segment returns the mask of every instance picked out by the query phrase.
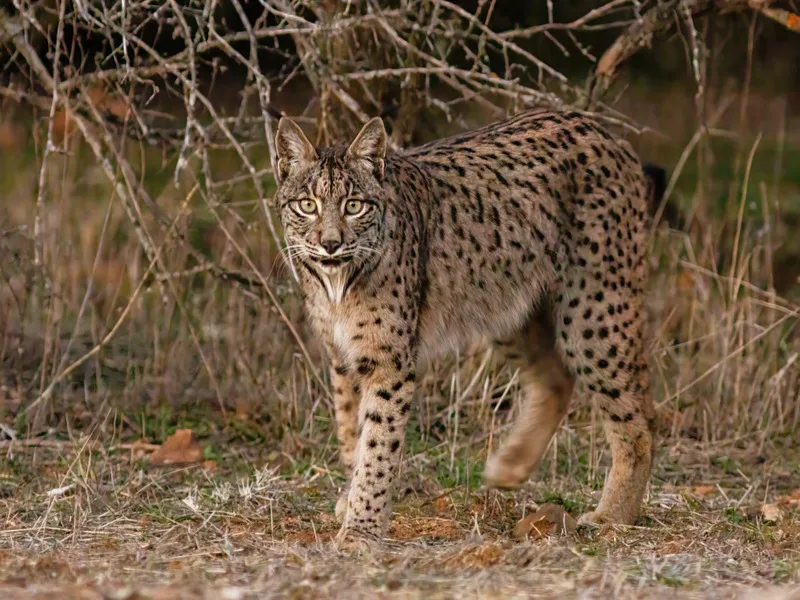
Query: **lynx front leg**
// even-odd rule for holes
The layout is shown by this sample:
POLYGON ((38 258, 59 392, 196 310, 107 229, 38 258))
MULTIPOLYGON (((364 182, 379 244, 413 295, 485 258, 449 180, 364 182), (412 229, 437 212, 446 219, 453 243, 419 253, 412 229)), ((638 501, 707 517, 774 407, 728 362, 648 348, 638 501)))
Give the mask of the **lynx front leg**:
POLYGON ((344 522, 337 538, 338 542, 361 538, 380 539, 386 534, 392 509, 392 492, 397 478, 405 431, 415 387, 415 362, 412 348, 398 349, 394 347, 390 356, 383 356, 379 359, 366 355, 360 356, 358 368, 363 373, 362 384, 363 394, 359 411, 359 431, 355 456, 355 466, 348 496, 344 522))
MULTIPOLYGON (((333 398, 337 430, 337 436, 340 448, 340 458, 348 478, 352 476, 357 438, 358 411, 360 399, 359 383, 346 365, 337 359, 333 359, 330 373, 333 391, 333 398)), ((349 488, 345 488, 336 505, 335 514, 340 523, 343 521, 347 505, 347 499, 349 488)))
POLYGON ((354 464, 357 435, 358 411, 360 396, 359 385, 347 366, 338 360, 333 359, 330 373, 333 393, 333 399, 337 429, 337 436, 340 448, 340 457, 347 474, 351 475, 354 464))

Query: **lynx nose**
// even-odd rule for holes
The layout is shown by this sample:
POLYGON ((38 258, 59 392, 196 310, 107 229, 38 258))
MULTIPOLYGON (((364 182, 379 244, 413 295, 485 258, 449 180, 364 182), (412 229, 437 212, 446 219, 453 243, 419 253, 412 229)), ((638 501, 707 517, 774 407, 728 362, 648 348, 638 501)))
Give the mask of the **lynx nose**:
POLYGON ((327 252, 327 253, 332 255, 342 244, 342 240, 341 235, 337 232, 332 231, 323 233, 320 240, 320 244, 327 252))

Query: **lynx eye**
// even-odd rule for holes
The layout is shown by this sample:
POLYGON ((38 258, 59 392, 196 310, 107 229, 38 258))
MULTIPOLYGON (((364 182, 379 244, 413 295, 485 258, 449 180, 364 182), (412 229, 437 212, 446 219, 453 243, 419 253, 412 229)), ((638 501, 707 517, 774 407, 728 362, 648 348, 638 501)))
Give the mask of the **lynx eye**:
POLYGON ((344 211, 347 216, 355 216, 365 211, 367 204, 361 200, 355 199, 350 199, 345 202, 344 207, 344 211))
POLYGON ((295 211, 305 216, 310 216, 314 215, 317 211, 317 205, 315 201, 310 199, 300 199, 302 200, 297 200, 292 203, 295 211))

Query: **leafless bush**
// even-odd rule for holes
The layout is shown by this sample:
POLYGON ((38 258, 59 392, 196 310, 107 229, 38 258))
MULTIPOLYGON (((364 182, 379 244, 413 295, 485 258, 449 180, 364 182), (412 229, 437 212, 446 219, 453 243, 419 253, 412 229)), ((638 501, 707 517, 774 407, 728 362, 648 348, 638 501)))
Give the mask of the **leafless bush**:
MULTIPOLYGON (((0 40, 10 59, 0 96, 35 108, 47 117, 37 179, 30 247, 40 297, 35 303, 42 323, 43 356, 35 377, 26 381, 25 414, 40 413, 61 385, 79 373, 84 384, 93 378, 101 392, 108 369, 126 372, 126 394, 181 397, 197 385, 226 412, 246 396, 259 403, 268 392, 281 397, 278 422, 315 426, 303 417, 326 399, 315 349, 304 344, 302 318, 289 280, 273 276, 281 241, 271 209, 273 127, 280 96, 300 80, 310 89, 286 111, 316 129, 316 141, 322 145, 340 142, 374 114, 390 114, 394 147, 409 145, 429 118, 466 128, 471 110, 493 118, 534 106, 572 106, 633 132, 636 125, 603 101, 623 62, 656 35, 680 25, 687 30, 696 71, 704 57, 694 18, 710 11, 751 9, 796 30, 797 16, 754 0, 640 2, 636 0, 611 0, 568 22, 556 22, 551 1, 547 0, 548 21, 530 28, 498 30, 491 25, 495 2, 479 0, 474 13, 449 0, 351 1, 263 0, 255 7, 240 0, 107 0, 14 0, 12 9, 0 9, 0 40), (109 226, 132 232, 135 242, 119 254, 127 257, 128 293, 118 280, 107 306, 97 309, 92 284, 70 287, 58 258, 65 256, 53 218, 53 179, 83 167, 64 166, 76 153, 75 136, 85 144, 113 192, 104 222, 97 223, 90 241, 98 251, 83 257, 89 281, 96 281, 109 226), (547 38, 565 53, 580 53, 597 65, 586 81, 577 83, 527 49, 536 37, 547 38), (218 254, 203 253, 190 238, 199 212, 212 218, 221 237, 218 254), (146 164, 160 153, 173 181, 154 197, 146 164), (605 30, 618 31, 618 40, 600 55, 580 40, 583 34, 605 30), (230 86, 232 72, 242 84, 224 92, 227 102, 220 103, 220 87, 230 86), (174 337, 160 330, 172 328, 176 314, 183 315, 174 337), (236 163, 233 169, 218 168, 222 155, 236 163), (212 331, 216 324, 228 328, 221 337, 212 331), (237 210, 243 196, 248 213, 237 210), (119 347, 139 344, 148 351, 119 347), (192 285, 200 280, 202 295, 192 285)), ((757 381, 774 386, 760 394, 797 394, 797 384, 785 374, 793 359, 760 374, 757 381)), ((711 374, 766 333, 744 333, 730 324, 729 337, 745 344, 733 352, 728 342, 717 348, 711 374)), ((22 309, 15 295, 16 310, 5 309, 6 336, 25 337, 18 326, 34 308, 22 309)), ((781 427, 798 424, 800 414, 780 405, 781 427)), ((796 319, 796 308, 770 297, 787 319, 796 319)), ((666 406, 691 388, 685 386, 666 393, 666 406)), ((483 399, 497 385, 493 376, 485 380, 483 399)))

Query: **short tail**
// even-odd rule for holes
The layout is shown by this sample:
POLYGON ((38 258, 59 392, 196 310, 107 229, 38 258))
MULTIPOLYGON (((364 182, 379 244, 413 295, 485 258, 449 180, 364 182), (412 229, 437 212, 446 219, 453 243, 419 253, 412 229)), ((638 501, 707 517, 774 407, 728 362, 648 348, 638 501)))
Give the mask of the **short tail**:
MULTIPOLYGON (((667 173, 665 169, 656 165, 650 164, 644 164, 643 169, 647 183, 647 200, 649 212, 652 218, 656 217, 663 200, 667 185, 667 173)), ((683 229, 684 222, 682 216, 673 204, 667 202, 663 207, 661 215, 661 219, 667 222, 671 228, 678 229, 683 229)))

